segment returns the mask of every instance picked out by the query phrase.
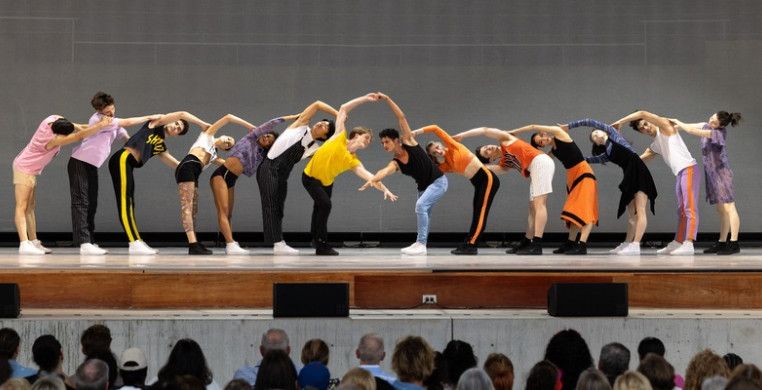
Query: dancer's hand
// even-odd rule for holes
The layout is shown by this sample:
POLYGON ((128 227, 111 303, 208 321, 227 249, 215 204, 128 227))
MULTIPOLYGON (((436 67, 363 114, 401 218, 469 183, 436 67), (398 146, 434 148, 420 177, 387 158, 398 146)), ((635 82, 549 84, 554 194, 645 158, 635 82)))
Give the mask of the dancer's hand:
POLYGON ((374 188, 375 186, 375 182, 372 180, 368 180, 364 185, 359 188, 358 187, 358 191, 363 191, 368 188, 373 186, 374 188))
POLYGON ((385 200, 389 199, 390 201, 395 202, 398 198, 397 196, 392 193, 387 189, 385 190, 384 191, 384 200, 385 200))

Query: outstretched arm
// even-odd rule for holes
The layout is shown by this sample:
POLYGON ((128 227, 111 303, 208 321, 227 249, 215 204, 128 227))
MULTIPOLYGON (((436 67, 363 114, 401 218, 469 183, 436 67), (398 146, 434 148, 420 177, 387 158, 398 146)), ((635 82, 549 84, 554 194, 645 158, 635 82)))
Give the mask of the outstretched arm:
MULTIPOLYGON (((373 176, 361 163, 353 168, 352 167, 352 171, 359 177, 363 179, 367 182, 371 182, 373 187, 380 191, 384 194, 384 200, 389 199, 393 202, 397 200, 397 196, 390 192, 381 181, 372 182, 373 176)), ((361 191, 368 187, 362 187, 357 191, 361 191)))
POLYGON ((688 124, 683 123, 677 119, 670 119, 669 121, 674 124, 674 127, 679 130, 682 130, 690 134, 698 136, 707 138, 711 138, 712 130, 707 130, 703 129, 704 123, 700 123, 688 124))
POLYGON ((45 146, 45 150, 50 150, 55 147, 70 144, 81 140, 94 134, 102 128, 110 124, 113 118, 108 116, 103 116, 100 121, 92 126, 88 126, 83 124, 74 124, 74 125, 76 131, 68 135, 63 136, 57 135, 52 138, 45 146))
POLYGON ((179 164, 179 161, 175 158, 167 151, 160 153, 157 155, 162 162, 168 166, 173 169, 176 169, 179 164))
POLYGON ((512 136, 507 132, 499 129, 486 127, 479 127, 477 128, 471 129, 457 134, 452 137, 457 140, 477 136, 484 136, 501 141, 510 141, 512 136))
POLYGON ((182 119, 187 121, 198 125, 204 129, 208 128, 210 124, 200 119, 186 111, 179 111, 166 114, 160 115, 160 117, 151 121, 151 126, 162 126, 182 119))
MULTIPOLYGON (((625 147, 635 153, 637 153, 630 144, 621 134, 617 129, 610 125, 590 118, 580 120, 571 122, 567 125, 569 129, 579 127, 588 127, 597 129, 605 132, 613 142, 615 142, 625 147)), ((602 162, 607 162, 607 160, 602 162)), ((594 161, 595 164, 597 161, 594 161)))
POLYGON ((395 173, 399 168, 396 162, 392 160, 386 167, 380 170, 374 175, 369 179, 367 181, 358 191, 362 191, 366 189, 371 186, 375 187, 375 183, 379 182, 385 178, 395 173))
POLYGON ((571 139, 567 132, 562 127, 558 126, 548 126, 531 124, 510 131, 511 134, 513 134, 530 131, 539 131, 546 132, 551 134, 555 137, 564 140, 571 140, 571 139))
POLYGON ((153 115, 149 115, 137 117, 125 118, 120 118, 119 125, 123 127, 127 127, 149 121, 160 119, 161 115, 159 114, 155 114, 153 115))
POLYGON ((669 121, 664 118, 644 110, 639 110, 620 119, 612 124, 613 127, 617 128, 621 127, 621 125, 634 120, 638 120, 643 119, 665 129, 672 127, 669 121))
POLYGON ((254 125, 234 115, 230 114, 227 114, 221 118, 214 123, 203 132, 213 136, 223 127, 231 122, 242 126, 249 129, 253 129, 254 125))
POLYGON ((391 109, 396 118, 397 118, 400 129, 400 133, 403 142, 412 145, 417 145, 417 143, 414 139, 410 128, 405 115, 398 105, 388 96, 384 94, 379 92, 378 95, 381 100, 385 100, 391 109))
POLYGON ((314 102, 308 106, 300 113, 298 119, 288 128, 293 128, 301 126, 309 125, 312 118, 318 111, 322 111, 327 113, 333 116, 337 116, 338 114, 337 110, 327 104, 319 100, 314 102))
POLYGON ((330 138, 333 138, 340 134, 344 133, 346 129, 346 122, 349 112, 359 105, 367 102, 376 101, 380 98, 377 93, 370 93, 365 95, 351 100, 343 104, 339 109, 336 121, 336 129, 334 135, 330 138))
POLYGON ((641 156, 640 155, 641 160, 647 163, 648 162, 658 155, 658 153, 654 152, 651 148, 647 148, 641 156))

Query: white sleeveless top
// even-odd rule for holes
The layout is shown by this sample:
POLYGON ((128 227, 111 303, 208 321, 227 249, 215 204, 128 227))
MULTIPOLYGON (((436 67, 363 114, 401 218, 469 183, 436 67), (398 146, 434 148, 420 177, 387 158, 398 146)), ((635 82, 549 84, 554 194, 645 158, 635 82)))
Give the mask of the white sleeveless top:
POLYGON ((696 160, 693 158, 679 133, 669 136, 662 134, 657 128, 657 133, 653 142, 649 147, 653 151, 661 155, 666 163, 670 168, 676 177, 680 171, 686 168, 697 164, 696 160))
POLYGON ((215 140, 213 135, 203 132, 202 131, 194 143, 189 150, 192 150, 197 147, 201 148, 206 152, 210 154, 210 158, 207 164, 202 168, 205 169, 213 163, 218 157, 217 150, 214 144, 215 140))

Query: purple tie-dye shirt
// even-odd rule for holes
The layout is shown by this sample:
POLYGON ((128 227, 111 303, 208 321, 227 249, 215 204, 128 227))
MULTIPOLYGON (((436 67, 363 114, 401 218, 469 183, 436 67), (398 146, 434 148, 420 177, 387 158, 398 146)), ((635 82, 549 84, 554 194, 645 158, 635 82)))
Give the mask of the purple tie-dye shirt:
POLYGON ((701 137, 701 147, 703 164, 705 173, 707 194, 706 198, 711 204, 724 203, 730 203, 734 202, 734 192, 733 179, 734 175, 730 167, 726 146, 727 132, 727 128, 712 129, 708 124, 704 124, 703 129, 711 131, 711 137, 701 137))
POLYGON ((282 117, 272 119, 253 129, 245 136, 236 142, 232 149, 228 152, 228 157, 234 157, 239 159, 243 167, 243 174, 249 177, 253 176, 266 155, 267 151, 258 145, 258 138, 263 135, 272 131, 275 126, 285 121, 282 117))

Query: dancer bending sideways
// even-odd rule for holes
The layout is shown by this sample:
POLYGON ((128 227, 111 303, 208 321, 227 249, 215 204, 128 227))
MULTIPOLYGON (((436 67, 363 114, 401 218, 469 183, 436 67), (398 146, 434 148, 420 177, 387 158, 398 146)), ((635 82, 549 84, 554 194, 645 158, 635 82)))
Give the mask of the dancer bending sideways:
POLYGON ((720 221, 720 233, 719 240, 711 247, 705 250, 704 253, 716 253, 720 255, 728 255, 741 252, 738 237, 740 226, 740 219, 735 204, 734 185, 733 181, 734 175, 730 167, 727 151, 727 125, 736 126, 742 118, 740 113, 731 113, 724 111, 718 111, 709 118, 708 122, 689 124, 685 124, 677 120, 673 120, 679 130, 683 130, 691 134, 701 137, 701 146, 706 184, 706 199, 711 205, 715 205, 720 221), (730 241, 728 242, 728 233, 730 233, 730 241))
POLYGON ((253 128, 251 124, 229 113, 201 132, 187 154, 180 162, 175 171, 175 177, 178 185, 181 207, 182 224, 189 243, 188 255, 205 255, 214 253, 197 240, 195 232, 196 219, 198 208, 198 179, 202 171, 212 164, 221 165, 225 161, 217 155, 217 147, 221 148, 226 151, 230 150, 236 142, 232 137, 224 135, 218 138, 214 137, 220 128, 231 122, 249 128, 253 128))
POLYGON ((677 130, 668 119, 659 116, 646 111, 637 111, 613 123, 612 127, 619 128, 623 124, 628 122, 635 131, 649 136, 654 140, 641 156, 643 162, 648 162, 657 155, 661 155, 676 177, 676 184, 675 189, 677 201, 677 230, 673 241, 664 248, 658 250, 656 254, 687 255, 694 255, 694 243, 697 234, 699 221, 698 199, 702 172, 697 168, 697 162, 691 155, 677 130))
POLYGON ((397 118, 401 133, 402 141, 400 141, 400 132, 392 128, 382 130, 379 134, 384 150, 388 153, 393 153, 393 160, 384 168, 380 170, 364 185, 363 189, 380 181, 386 177, 398 171, 414 178, 417 184, 418 196, 415 207, 417 222, 417 235, 416 242, 409 246, 401 249, 401 253, 407 255, 427 255, 427 242, 430 226, 431 213, 434 205, 447 191, 448 183, 447 179, 431 160, 421 146, 416 142, 403 112, 391 98, 379 92, 379 98, 386 101, 397 118))
POLYGON ((593 144, 591 155, 584 158, 589 163, 595 163, 604 164, 609 161, 617 165, 622 169, 623 175, 622 180, 618 186, 621 192, 617 213, 617 218, 621 217, 626 208, 628 215, 628 222, 625 240, 609 253, 620 255, 639 255, 641 241, 647 226, 647 217, 646 204, 650 200, 651 210, 654 214, 654 205, 657 194, 656 186, 648 168, 626 139, 613 126, 588 118, 571 122, 563 127, 570 129, 581 127, 595 128, 590 135, 590 139, 593 144))
MULTIPOLYGON (((372 93, 352 100, 342 105, 338 112, 335 134, 317 150, 307 165, 302 175, 302 183, 314 202, 310 231, 316 255, 339 255, 327 242, 327 225, 332 206, 331 198, 333 183, 338 175, 347 170, 351 170, 359 177, 367 181, 373 177, 358 158, 355 152, 366 148, 372 140, 372 130, 362 127, 355 127, 347 136, 346 129, 346 121, 349 112, 360 104, 379 100, 378 94, 372 93)), ((384 194, 384 198, 395 202, 397 197, 393 194, 380 182, 376 182, 373 186, 384 194)))
POLYGON ((412 132, 414 136, 421 133, 428 133, 433 132, 442 142, 432 141, 427 144, 426 149, 429 156, 443 173, 453 172, 457 173, 467 178, 474 187, 472 220, 468 235, 462 244, 450 253, 457 255, 476 255, 478 251, 478 241, 486 226, 487 218, 495 195, 500 187, 500 183, 495 173, 485 167, 483 163, 463 145, 456 140, 438 126, 432 125, 412 132))
POLYGON ((557 254, 564 253, 568 255, 580 255, 588 253, 586 243, 593 226, 598 224, 598 213, 597 180, 591 167, 585 160, 583 154, 566 130, 559 126, 551 126, 529 125, 512 131, 514 134, 527 131, 536 131, 530 138, 532 146, 539 149, 551 145, 550 154, 556 157, 563 165, 567 173, 566 187, 567 197, 561 215, 569 232, 568 241, 553 252, 557 254))
POLYGON ((288 128, 277 138, 268 151, 266 157, 257 170, 257 181, 260 188, 262 211, 264 238, 265 242, 273 245, 273 255, 298 255, 299 251, 287 245, 283 238, 282 225, 287 188, 288 177, 296 163, 313 155, 318 147, 315 140, 324 140, 332 136, 335 130, 335 125, 332 120, 324 119, 310 127, 310 122, 315 114, 320 110, 336 117, 337 112, 334 108, 320 101, 316 101, 308 106, 288 128))
POLYGON ((169 152, 165 144, 165 138, 181 136, 187 133, 189 126, 189 121, 199 125, 204 129, 208 128, 210 125, 187 112, 182 111, 161 115, 156 119, 145 122, 140 130, 127 141, 124 148, 114 153, 109 160, 109 168, 116 197, 119 220, 129 240, 129 254, 140 255, 149 255, 159 253, 154 249, 149 247, 140 237, 134 215, 135 204, 134 199, 135 184, 133 170, 141 167, 152 157, 156 155, 160 160, 171 168, 176 169, 179 163, 169 152))
POLYGON ((95 219, 99 189, 98 170, 109 156, 113 142, 119 137, 124 143, 130 137, 124 128, 150 120, 158 119, 159 115, 153 115, 129 118, 115 118, 115 105, 113 97, 103 92, 97 92, 91 100, 91 105, 96 111, 89 120, 90 127, 96 124, 105 116, 113 117, 111 124, 102 128, 92 136, 84 139, 81 143, 73 147, 71 157, 68 162, 68 170, 71 198, 73 245, 79 245, 81 255, 102 255, 109 252, 99 247, 94 241, 95 219))
POLYGON ((15 158, 12 165, 15 200, 14 220, 20 241, 19 254, 30 255, 40 255, 52 252, 51 250, 43 246, 37 236, 35 209, 35 191, 37 184, 36 177, 40 175, 44 167, 58 154, 61 146, 73 143, 91 136, 104 127, 110 125, 112 118, 104 115, 93 127, 72 123, 60 115, 50 115, 41 122, 29 143, 15 158))
POLYGON ((550 157, 541 151, 536 149, 526 142, 508 132, 494 128, 480 127, 457 134, 453 138, 457 140, 464 138, 481 135, 497 140, 500 144, 479 146, 475 150, 476 155, 482 163, 486 164, 498 160, 497 164, 489 165, 488 168, 498 174, 504 173, 514 169, 524 176, 530 178, 529 210, 525 235, 519 243, 505 252, 523 255, 542 255, 542 238, 547 221, 547 209, 546 205, 548 196, 552 191, 552 182, 555 169, 555 165, 550 157))
POLYGON ((249 177, 253 176, 266 156, 267 152, 279 134, 273 130, 279 123, 296 119, 299 115, 292 115, 272 119, 258 127, 252 127, 250 133, 238 140, 229 152, 223 164, 213 172, 210 182, 217 212, 219 228, 226 242, 225 252, 229 255, 245 255, 251 252, 244 249, 233 239, 232 228, 232 215, 234 203, 234 194, 235 184, 241 173, 249 177))

